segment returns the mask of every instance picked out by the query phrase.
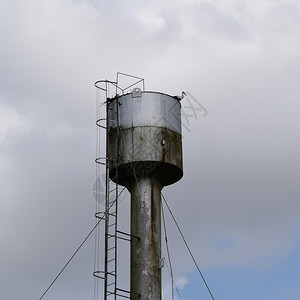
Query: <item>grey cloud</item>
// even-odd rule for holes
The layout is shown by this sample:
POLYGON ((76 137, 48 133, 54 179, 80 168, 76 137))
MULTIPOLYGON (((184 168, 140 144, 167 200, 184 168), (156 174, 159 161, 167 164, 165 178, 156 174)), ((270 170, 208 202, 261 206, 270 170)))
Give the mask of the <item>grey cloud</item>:
MULTIPOLYGON (((264 260, 270 263, 279 256, 288 254, 298 239, 293 227, 299 216, 299 184, 298 100, 299 96, 297 75, 299 70, 297 9, 294 15, 289 9, 270 11, 265 24, 258 23, 262 15, 254 15, 254 23, 250 23, 252 12, 243 7, 239 17, 235 9, 227 11, 203 3, 192 10, 184 4, 173 7, 168 3, 154 10, 163 20, 163 26, 151 35, 142 25, 137 16, 139 8, 147 4, 134 4, 125 12, 118 8, 118 1, 112 4, 100 3, 96 8, 79 1, 47 2, 38 6, 29 3, 28 7, 13 5, 6 17, 1 32, 4 41, 1 59, 1 101, 16 110, 30 125, 27 131, 18 130, 9 135, 1 147, 0 155, 8 169, 1 168, 1 283, 1 297, 7 299, 33 299, 40 295, 94 224, 95 203, 91 192, 94 179, 95 137, 94 118, 95 94, 93 83, 96 79, 115 78, 115 71, 126 71, 146 78, 146 88, 177 94, 184 90, 190 91, 209 111, 207 117, 191 121, 191 133, 184 133, 184 178, 174 186, 166 188, 164 192, 200 264, 208 268, 213 265, 237 265, 259 268, 264 260), (284 21, 291 13, 294 26, 289 26, 284 36, 269 35, 269 24, 277 24, 279 13, 284 21), (224 251, 219 250, 226 239, 231 242, 224 251), (189 24, 194 25, 195 32, 188 32, 189 24), (11 289, 17 281, 19 288, 11 289)), ((92 275, 94 243, 91 239, 51 291, 49 299, 81 299, 92 295, 93 281, 92 275)), ((169 235, 173 258, 183 257, 184 249, 169 216, 169 235)), ((187 257, 175 260, 174 268, 180 274, 193 268, 187 257)), ((125 200, 122 204, 122 223, 126 229, 128 204, 125 200)), ((124 255, 122 264, 126 265, 128 257, 124 255)))

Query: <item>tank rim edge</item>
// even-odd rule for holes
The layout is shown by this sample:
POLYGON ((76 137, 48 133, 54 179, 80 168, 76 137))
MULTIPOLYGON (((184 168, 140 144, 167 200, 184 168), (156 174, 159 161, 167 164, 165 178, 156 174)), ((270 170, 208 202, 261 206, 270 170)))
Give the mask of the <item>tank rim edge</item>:
MULTIPOLYGON (((146 93, 149 94, 158 94, 170 97, 176 100, 180 105, 181 107, 181 101, 180 103, 181 99, 177 96, 173 96, 169 94, 161 92, 153 91, 142 91, 142 94, 146 93)), ((132 92, 128 92, 130 93, 127 93, 120 95, 119 94, 111 98, 107 98, 108 102, 111 102, 118 98, 132 94, 132 92)))

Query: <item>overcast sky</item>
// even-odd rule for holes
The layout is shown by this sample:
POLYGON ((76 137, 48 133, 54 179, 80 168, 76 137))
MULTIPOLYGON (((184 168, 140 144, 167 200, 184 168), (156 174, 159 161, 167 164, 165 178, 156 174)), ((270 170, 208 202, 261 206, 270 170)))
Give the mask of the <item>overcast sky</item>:
MULTIPOLYGON (((183 132, 184 178, 173 186, 164 189, 164 193, 183 231, 216 299, 235 300, 300 299, 300 205, 299 201, 300 151, 299 133, 300 89, 300 2, 296 0, 179 0, 175 1, 27 0, 0 0, 0 67, 0 180, 0 298, 4 300, 26 299, 38 299, 90 230, 94 224, 95 201, 92 192, 95 175, 94 161, 96 150, 95 106, 96 94, 93 83, 100 79, 114 80, 118 71, 145 78, 146 89, 178 95, 184 90, 190 95, 182 101, 183 113, 192 115, 191 104, 206 109, 184 119, 186 127, 183 132)), ((94 299, 94 238, 92 236, 44 298, 48 300, 69 300, 94 299)), ((183 245, 171 219, 167 217, 169 239, 177 284, 183 300, 210 299, 183 245)), ((167 271, 165 267, 164 300, 171 299, 167 271)), ((120 207, 123 212, 122 223, 126 224, 128 207, 126 198, 120 207)), ((125 263, 129 259, 125 254, 120 257, 125 263)))

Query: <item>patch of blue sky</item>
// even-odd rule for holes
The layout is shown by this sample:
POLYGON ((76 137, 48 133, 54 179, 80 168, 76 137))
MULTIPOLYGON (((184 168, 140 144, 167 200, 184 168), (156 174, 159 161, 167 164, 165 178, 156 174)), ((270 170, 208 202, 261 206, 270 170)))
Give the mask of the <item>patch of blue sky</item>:
MULTIPOLYGON (((224 266, 204 269, 203 273, 215 299, 230 300, 271 300, 294 299, 300 299, 300 241, 298 244, 288 256, 276 260, 268 268, 262 269, 252 269, 249 267, 224 266)), ((188 279, 188 283, 181 292, 182 299, 194 300, 203 299, 201 300, 211 299, 209 294, 204 285, 198 272, 196 271, 185 275, 188 279)), ((217 241, 218 248, 230 247, 231 243, 230 239, 224 239, 224 241, 217 241)))
POLYGON ((236 238, 234 238, 229 236, 225 236, 220 238, 219 238, 213 241, 210 245, 213 249, 220 251, 225 251, 231 249, 235 246, 237 242, 236 238))

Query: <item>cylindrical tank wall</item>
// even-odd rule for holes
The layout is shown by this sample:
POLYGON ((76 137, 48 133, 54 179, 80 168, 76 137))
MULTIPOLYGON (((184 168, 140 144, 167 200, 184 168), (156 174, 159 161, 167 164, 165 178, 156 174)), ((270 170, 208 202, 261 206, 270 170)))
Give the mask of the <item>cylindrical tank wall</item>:
POLYGON ((110 177, 113 181, 116 176, 116 170, 118 165, 118 183, 130 187, 131 181, 139 177, 154 177, 163 186, 171 184, 179 180, 183 176, 182 167, 182 150, 181 127, 181 105, 179 101, 173 97, 165 94, 153 92, 141 92, 137 97, 132 93, 111 99, 109 106, 108 121, 109 135, 109 149, 110 177))

